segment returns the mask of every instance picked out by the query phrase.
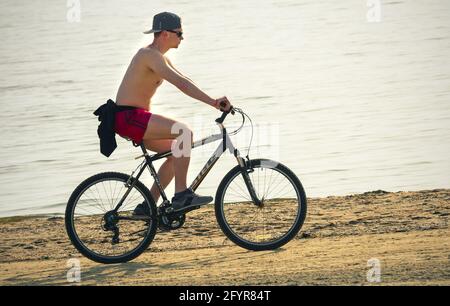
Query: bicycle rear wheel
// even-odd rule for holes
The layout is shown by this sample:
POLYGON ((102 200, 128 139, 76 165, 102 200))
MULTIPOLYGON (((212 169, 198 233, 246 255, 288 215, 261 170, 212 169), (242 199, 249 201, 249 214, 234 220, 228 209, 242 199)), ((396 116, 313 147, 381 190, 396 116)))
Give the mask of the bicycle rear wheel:
POLYGON ((306 196, 303 188, 297 176, 285 166, 277 162, 264 159, 250 160, 252 170, 247 170, 257 196, 263 203, 260 207, 253 201, 248 190, 239 166, 232 169, 223 179, 217 191, 215 201, 215 211, 217 220, 222 230, 229 239, 241 247, 255 251, 276 249, 290 241, 299 231, 306 217, 306 196))
POLYGON ((95 175, 87 179, 79 185, 71 195, 66 208, 65 218, 66 230, 73 245, 85 256, 94 261, 108 264, 126 262, 135 258, 145 251, 154 238, 157 228, 157 215, 156 206, 149 191, 141 182, 137 181, 126 197, 122 205, 116 212, 114 209, 130 188, 127 184, 130 176, 125 174, 113 172, 108 172, 95 175), (149 216, 133 216, 133 210, 139 203, 146 203, 149 211, 149 216))

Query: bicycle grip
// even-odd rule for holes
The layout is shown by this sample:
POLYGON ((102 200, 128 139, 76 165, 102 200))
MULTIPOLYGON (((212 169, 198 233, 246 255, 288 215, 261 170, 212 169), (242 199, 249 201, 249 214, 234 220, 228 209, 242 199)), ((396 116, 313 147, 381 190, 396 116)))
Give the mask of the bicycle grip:
MULTIPOLYGON (((233 109, 233 107, 230 103, 230 109, 228 112, 222 111, 225 113, 229 113, 230 111, 233 116, 235 113, 233 109)), ((219 103, 221 107, 226 107, 226 103, 223 101, 219 103)))

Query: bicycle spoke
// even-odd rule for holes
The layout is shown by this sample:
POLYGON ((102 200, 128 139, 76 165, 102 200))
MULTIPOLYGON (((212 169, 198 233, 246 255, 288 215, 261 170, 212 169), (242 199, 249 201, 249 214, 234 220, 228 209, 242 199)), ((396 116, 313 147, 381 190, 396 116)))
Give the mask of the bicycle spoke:
POLYGON ((105 218, 105 214, 112 211, 126 193, 125 182, 117 179, 107 179, 94 182, 90 187, 86 188, 79 198, 73 212, 73 225, 79 241, 91 252, 101 256, 111 257, 125 254, 133 252, 143 241, 146 235, 136 235, 140 233, 146 233, 153 222, 151 218, 144 220, 132 219, 130 213, 134 205, 146 201, 141 191, 135 185, 127 196, 122 205, 120 215, 115 222, 105 227, 111 218, 105 218), (118 241, 113 241, 115 227, 118 231, 118 241))
MULTIPOLYGON (((274 182, 272 186, 268 186, 273 190, 273 189, 277 189, 278 186, 283 182, 283 178, 285 179, 282 175, 278 175, 276 179, 275 178, 274 182), (274 183, 278 182, 277 183, 277 184, 274 183)), ((265 197, 268 198, 270 194, 266 193, 268 194, 265 194, 265 197)), ((268 189, 268 193, 270 190, 271 189, 268 189)))
POLYGON ((285 188, 291 187, 287 184, 281 189, 279 189, 281 190, 277 192, 275 196, 272 197, 275 199, 276 199, 280 198, 283 194, 283 192, 287 189, 285 188))
MULTIPOLYGON (((96 213, 91 211, 86 208, 78 206, 80 207, 77 208, 88 212, 90 216, 91 215, 95 215, 96 213)), ((83 216, 85 215, 80 215, 83 216)))
POLYGON ((116 195, 116 191, 118 183, 116 182, 114 189, 113 196, 114 199, 118 199, 116 198, 121 194, 120 191, 122 190, 122 186, 116 195))
POLYGON ((289 233, 296 222, 299 212, 299 203, 296 190, 291 181, 284 175, 274 168, 270 168, 258 165, 253 172, 249 173, 250 179, 257 195, 259 199, 264 198, 264 205, 260 207, 254 204, 250 197, 245 183, 240 173, 236 174, 226 188, 225 195, 223 201, 223 214, 228 227, 236 236, 245 241, 255 244, 273 243, 282 239, 289 233), (286 201, 282 199, 291 199, 295 201, 286 201), (253 203, 250 205, 245 203, 253 203))
MULTIPOLYGON (((103 204, 98 201, 96 196, 93 192, 93 191, 89 189, 88 191, 92 194, 93 194, 94 197, 92 198, 95 202, 97 207, 104 212, 108 211, 104 208, 103 204)), ((97 194, 98 196, 98 193, 97 194)))
POLYGON ((267 187, 267 191, 265 191, 263 195, 265 199, 266 198, 267 198, 268 195, 267 194, 269 189, 272 185, 271 186, 272 180, 272 176, 274 173, 274 171, 271 171, 269 182, 267 187))
POLYGON ((242 188, 240 188, 241 192, 240 192, 236 190, 235 190, 230 186, 229 188, 233 190, 233 192, 237 193, 238 195, 239 193, 239 196, 248 200, 249 201, 251 201, 250 198, 243 194, 242 193, 242 188))
MULTIPOLYGON (((102 187, 106 198, 105 199, 107 203, 107 206, 105 207, 108 207, 108 203, 110 208, 110 204, 111 202, 108 196, 108 193, 105 188, 105 184, 101 184, 102 187)), ((112 208, 108 209, 111 210, 111 209, 112 208)))
POLYGON ((126 208, 129 202, 131 206, 133 203, 137 203, 137 204, 134 205, 141 204, 136 202, 138 202, 138 200, 141 195, 139 193, 138 194, 134 188, 133 190, 128 197, 126 201, 128 203, 122 207, 126 208))
POLYGON ((97 192, 98 198, 101 203, 102 208, 106 213, 107 209, 106 211, 103 201, 103 199, 100 194, 98 188, 99 187, 95 185, 95 191, 97 192))

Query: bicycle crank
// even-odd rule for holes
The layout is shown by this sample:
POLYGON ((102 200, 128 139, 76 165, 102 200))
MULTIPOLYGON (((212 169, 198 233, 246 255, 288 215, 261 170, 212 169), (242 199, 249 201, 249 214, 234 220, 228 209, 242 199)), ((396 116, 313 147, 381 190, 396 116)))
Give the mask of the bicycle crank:
POLYGON ((161 205, 158 209, 158 228, 162 231, 168 231, 175 230, 180 228, 184 225, 186 217, 184 213, 180 214, 174 214, 172 213, 173 209, 169 206, 169 202, 161 205))

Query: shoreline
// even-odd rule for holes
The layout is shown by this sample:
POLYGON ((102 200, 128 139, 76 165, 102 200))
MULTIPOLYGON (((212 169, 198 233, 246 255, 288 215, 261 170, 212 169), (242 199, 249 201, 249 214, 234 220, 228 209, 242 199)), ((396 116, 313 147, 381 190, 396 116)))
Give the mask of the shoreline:
MULTIPOLYGON (((311 197, 307 195, 307 200, 314 200, 323 199, 331 197, 348 197, 365 195, 376 194, 387 194, 406 193, 404 192, 410 193, 421 192, 425 191, 432 192, 437 192, 445 190, 450 190, 450 188, 435 188, 431 189, 412 190, 404 191, 388 191, 380 189, 371 191, 367 191, 362 193, 352 193, 340 195, 334 195, 316 196, 311 197)), ((64 212, 44 213, 32 214, 34 213, 26 214, 0 216, 0 224, 4 223, 13 222, 17 220, 35 218, 39 219, 40 218, 58 218, 60 217, 64 218, 64 212)))
POLYGON ((314 285, 318 284, 371 285, 366 279, 368 260, 375 258, 381 262, 381 285, 395 285, 402 284, 425 285, 431 284, 450 285, 450 231, 448 224, 450 213, 450 189, 432 189, 434 190, 388 192, 379 190, 344 196, 331 196, 319 198, 308 198, 308 211, 306 220, 299 234, 290 242, 278 250, 258 252, 247 251, 231 243, 218 228, 215 218, 213 204, 187 214, 186 224, 180 229, 170 232, 158 233, 147 251, 129 263, 113 265, 102 265, 84 258, 70 243, 65 230, 63 216, 21 216, 0 218, 0 285, 72 285, 66 281, 67 261, 74 258, 81 261, 82 285, 155 285, 179 285, 314 285))

